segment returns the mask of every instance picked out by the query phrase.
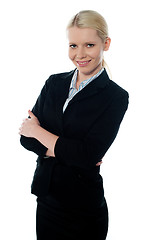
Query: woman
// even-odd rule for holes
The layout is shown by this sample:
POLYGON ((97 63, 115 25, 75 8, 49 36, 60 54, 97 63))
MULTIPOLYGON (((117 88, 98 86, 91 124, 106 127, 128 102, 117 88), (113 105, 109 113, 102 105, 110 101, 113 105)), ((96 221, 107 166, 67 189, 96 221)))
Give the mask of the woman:
POLYGON ((128 93, 114 82, 110 80, 104 67, 105 63, 103 57, 103 52, 108 50, 110 45, 111 40, 108 36, 108 30, 107 25, 103 17, 98 13, 94 11, 81 11, 72 18, 67 28, 69 43, 69 57, 76 67, 74 71, 52 75, 47 80, 33 109, 29 112, 29 118, 25 119, 20 127, 21 143, 26 149, 34 152, 38 155, 37 166, 32 185, 32 193, 38 196, 37 201, 37 240, 44 240, 52 239, 57 240, 102 240, 106 239, 108 228, 108 212, 104 194, 102 177, 99 173, 102 159, 116 137, 120 124, 127 109, 128 103, 128 93))

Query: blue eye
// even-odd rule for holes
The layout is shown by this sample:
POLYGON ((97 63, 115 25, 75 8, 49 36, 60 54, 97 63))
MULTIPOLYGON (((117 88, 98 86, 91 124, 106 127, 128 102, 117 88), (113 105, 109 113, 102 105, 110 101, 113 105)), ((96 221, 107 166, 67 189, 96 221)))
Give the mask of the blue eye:
POLYGON ((94 44, 87 44, 88 49, 89 48, 94 46, 94 44))
POLYGON ((75 44, 71 44, 70 47, 71 48, 73 49, 77 47, 76 46, 75 44))

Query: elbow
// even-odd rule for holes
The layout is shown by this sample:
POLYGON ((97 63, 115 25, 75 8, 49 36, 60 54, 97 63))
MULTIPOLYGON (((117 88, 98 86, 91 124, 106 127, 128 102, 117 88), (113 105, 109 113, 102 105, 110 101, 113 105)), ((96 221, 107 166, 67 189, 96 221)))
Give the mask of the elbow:
POLYGON ((47 148, 43 145, 37 140, 36 139, 23 136, 20 137, 20 142, 23 147, 28 150, 33 152, 39 156, 40 156, 44 157, 46 154, 47 148))
POLYGON ((21 135, 20 140, 20 144, 26 149, 30 151, 31 151, 31 144, 29 142, 29 138, 25 137, 26 136, 21 135))
POLYGON ((26 140, 24 136, 22 134, 20 137, 20 144, 24 147, 26 147, 26 140))

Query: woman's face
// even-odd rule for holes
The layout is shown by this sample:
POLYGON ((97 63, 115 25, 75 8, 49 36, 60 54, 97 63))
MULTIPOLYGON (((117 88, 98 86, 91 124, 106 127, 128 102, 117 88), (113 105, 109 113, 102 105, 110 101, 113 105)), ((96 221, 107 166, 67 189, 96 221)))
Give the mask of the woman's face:
POLYGON ((101 38, 98 35, 96 30, 89 28, 84 28, 72 27, 68 29, 69 49, 69 57, 79 71, 80 74, 87 78, 94 75, 95 74, 102 68, 103 52, 108 50, 110 43, 110 39, 108 38, 107 37, 106 42, 102 42, 101 38))

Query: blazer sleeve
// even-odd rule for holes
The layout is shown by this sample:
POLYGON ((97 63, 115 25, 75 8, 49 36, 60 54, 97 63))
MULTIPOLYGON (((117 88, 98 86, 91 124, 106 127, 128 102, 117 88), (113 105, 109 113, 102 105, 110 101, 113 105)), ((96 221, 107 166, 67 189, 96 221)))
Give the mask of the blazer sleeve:
POLYGON ((129 97, 127 92, 125 90, 125 93, 114 100, 111 105, 109 109, 106 109, 103 113, 93 125, 88 133, 83 140, 67 139, 63 137, 59 137, 56 143, 55 148, 55 155, 61 163, 72 166, 75 166, 83 168, 90 168, 95 167, 97 163, 101 160, 113 142, 118 132, 121 122, 128 107, 128 99, 129 97))
MULTIPOLYGON (((30 151, 32 151, 38 155, 39 156, 44 157, 47 150, 47 148, 37 140, 34 138, 26 137, 22 135, 21 134, 20 141, 21 145, 25 148, 30 151)), ((43 121, 42 117, 42 113, 45 100, 46 95, 50 84, 50 81, 52 77, 51 75, 48 80, 45 83, 44 87, 43 87, 39 96, 32 110, 32 111, 34 114, 38 119, 40 123, 41 125, 43 121)))

